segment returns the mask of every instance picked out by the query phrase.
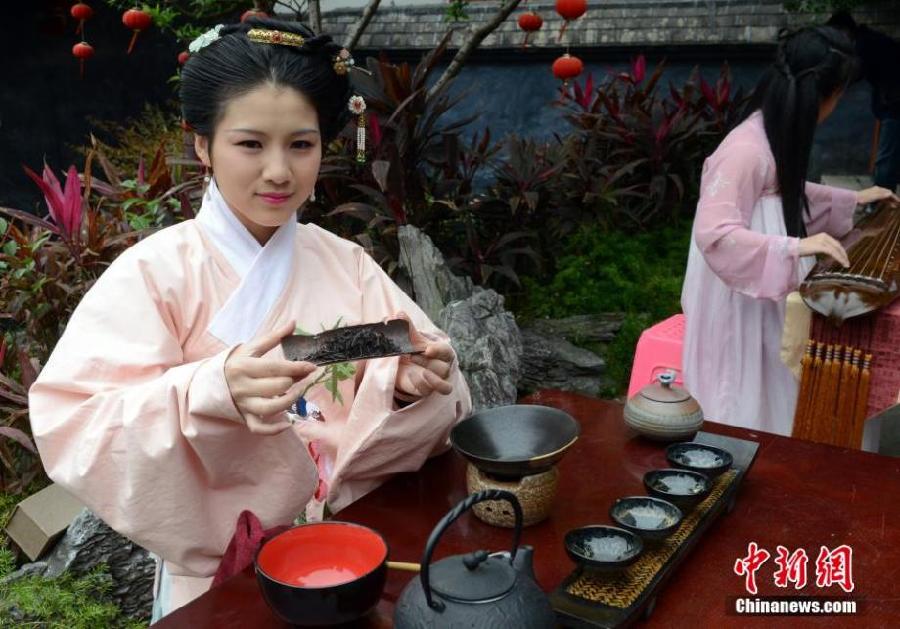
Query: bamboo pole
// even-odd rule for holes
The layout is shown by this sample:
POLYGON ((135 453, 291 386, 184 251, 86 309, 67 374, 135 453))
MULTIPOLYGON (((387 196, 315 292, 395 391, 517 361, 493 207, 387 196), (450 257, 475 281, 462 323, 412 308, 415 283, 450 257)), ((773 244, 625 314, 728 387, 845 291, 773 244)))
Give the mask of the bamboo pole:
POLYGON ((857 398, 855 405, 856 412, 854 420, 854 425, 852 447, 860 450, 868 402, 870 383, 870 370, 872 358, 872 353, 867 353, 864 358, 862 366, 860 370, 860 379, 857 398))
POLYGON ((822 343, 816 342, 815 353, 813 357, 811 379, 810 398, 801 438, 812 440, 814 430, 817 401, 819 399, 823 359, 825 347, 822 343))
POLYGON ((836 444, 843 447, 849 447, 853 424, 856 389, 858 385, 858 369, 852 374, 854 348, 846 346, 841 372, 837 408, 837 414, 839 430, 836 440, 836 444))
POLYGON ((829 416, 832 383, 831 382, 831 367, 833 359, 833 345, 827 344, 825 351, 825 357, 820 368, 821 371, 819 389, 816 401, 812 430, 812 439, 817 442, 826 443, 830 425, 829 416))
POLYGON ((808 338, 805 351, 801 361, 801 377, 799 386, 797 403, 792 430, 792 436, 803 438, 806 423, 809 412, 809 405, 812 386, 812 364, 815 341, 808 338))
POLYGON ((838 434, 840 430, 837 412, 837 407, 839 398, 840 378, 844 349, 842 345, 836 344, 834 347, 834 353, 830 369, 828 397, 825 401, 826 412, 823 418, 823 434, 825 442, 833 445, 837 443, 838 434))

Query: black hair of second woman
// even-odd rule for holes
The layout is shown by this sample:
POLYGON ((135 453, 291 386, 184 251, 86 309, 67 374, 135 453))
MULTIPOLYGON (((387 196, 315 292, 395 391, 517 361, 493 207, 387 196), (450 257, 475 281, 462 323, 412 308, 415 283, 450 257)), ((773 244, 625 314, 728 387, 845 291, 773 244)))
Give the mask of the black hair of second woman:
POLYGON ((809 162, 821 104, 859 78, 859 65, 850 39, 839 30, 825 26, 814 26, 780 34, 775 62, 767 68, 757 85, 747 108, 745 118, 758 109, 762 112, 766 134, 775 160, 778 186, 782 202, 785 225, 788 236, 802 237, 807 235, 804 214, 809 215, 809 206, 805 191, 809 162))
POLYGON ((334 69, 334 59, 342 48, 326 35, 318 35, 301 23, 263 18, 251 18, 242 23, 223 26, 219 32, 219 38, 190 56, 182 71, 180 93, 184 121, 199 135, 208 137, 211 144, 216 126, 223 116, 229 102, 265 84, 290 87, 307 97, 316 110, 323 144, 329 142, 338 135, 350 116, 347 106, 352 93, 348 75, 338 75, 334 69), (305 43, 300 47, 252 42, 246 34, 253 28, 277 30, 302 36, 305 43))

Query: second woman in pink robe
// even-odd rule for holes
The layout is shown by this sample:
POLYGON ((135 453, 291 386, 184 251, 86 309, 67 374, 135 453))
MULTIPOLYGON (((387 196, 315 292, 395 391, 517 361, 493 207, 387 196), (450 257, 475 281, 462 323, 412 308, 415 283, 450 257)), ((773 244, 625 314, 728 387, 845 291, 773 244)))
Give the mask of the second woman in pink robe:
MULTIPOLYGON (((686 320, 683 356, 684 385, 699 402, 708 420, 786 435, 790 435, 799 384, 780 358, 786 295, 797 289, 816 259, 798 256, 799 238, 787 236, 780 197, 777 191, 776 167, 763 124, 762 114, 758 110, 733 130, 705 162, 682 295, 682 306, 686 320)), ((810 213, 806 221, 808 235, 825 232, 839 238, 850 230, 857 201, 857 192, 807 182, 806 189, 810 213)))

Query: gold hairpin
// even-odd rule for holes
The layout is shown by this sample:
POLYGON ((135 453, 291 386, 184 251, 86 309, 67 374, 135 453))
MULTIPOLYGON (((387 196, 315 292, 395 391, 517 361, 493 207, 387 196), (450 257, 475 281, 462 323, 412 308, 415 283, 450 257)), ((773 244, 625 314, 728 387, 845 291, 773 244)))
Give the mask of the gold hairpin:
POLYGON ((302 36, 292 33, 275 30, 263 29, 252 29, 248 31, 247 35, 250 40, 258 43, 277 44, 289 46, 300 47, 304 45, 305 41, 302 36))

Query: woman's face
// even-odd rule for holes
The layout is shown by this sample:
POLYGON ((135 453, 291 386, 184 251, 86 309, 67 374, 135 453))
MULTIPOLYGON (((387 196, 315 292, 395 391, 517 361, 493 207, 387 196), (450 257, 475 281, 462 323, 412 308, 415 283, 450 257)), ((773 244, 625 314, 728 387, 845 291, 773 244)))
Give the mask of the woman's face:
POLYGON ((228 102, 223 116, 216 126, 212 143, 204 136, 195 136, 195 149, 202 162, 212 169, 218 187, 227 203, 240 221, 262 245, 280 226, 294 218, 298 209, 311 195, 318 175, 322 152, 317 113, 313 105, 304 95, 293 89, 266 83, 243 95, 232 99, 228 102))

